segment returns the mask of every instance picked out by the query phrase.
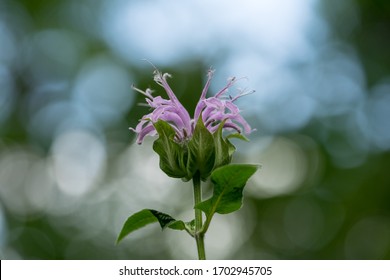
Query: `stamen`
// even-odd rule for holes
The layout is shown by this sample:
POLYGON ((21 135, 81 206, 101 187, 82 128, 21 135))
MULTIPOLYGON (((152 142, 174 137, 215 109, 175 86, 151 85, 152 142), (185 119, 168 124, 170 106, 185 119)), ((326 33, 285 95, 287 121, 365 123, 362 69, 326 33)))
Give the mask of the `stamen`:
POLYGON ((143 91, 134 86, 134 85, 135 84, 131 85, 131 88, 136 91, 142 94, 150 99, 153 99, 152 93, 153 91, 151 89, 147 88, 146 91, 143 91))
POLYGON ((131 130, 138 133, 137 142, 141 143, 146 135, 156 135, 157 132, 152 124, 159 120, 166 121, 175 130, 175 134, 174 138, 176 142, 181 142, 189 140, 192 136, 198 119, 202 114, 204 124, 209 131, 213 134, 218 128, 220 123, 225 120, 224 128, 228 130, 235 130, 240 133, 243 129, 246 135, 254 131, 240 114, 240 109, 232 102, 243 96, 254 93, 254 90, 249 91, 245 89, 243 90, 239 89, 238 94, 234 95, 226 94, 230 87, 239 80, 234 77, 229 78, 227 84, 216 94, 212 97, 206 98, 207 93, 215 70, 210 68, 207 73, 207 80, 195 109, 194 118, 191 118, 172 90, 167 81, 168 78, 173 77, 168 73, 161 73, 155 66, 149 62, 154 68, 154 81, 159 85, 163 87, 168 95, 169 99, 166 99, 160 96, 153 97, 153 91, 148 88, 144 91, 139 89, 132 85, 133 89, 147 97, 145 100, 147 104, 143 103, 137 105, 149 107, 152 112, 144 116, 140 121, 136 128, 131 130))
POLYGON ((235 83, 236 79, 235 77, 232 77, 228 79, 228 84, 215 95, 216 98, 220 97, 223 94, 228 91, 229 86, 230 87, 235 83))
POLYGON ((171 78, 172 76, 172 75, 168 73, 164 73, 162 76, 162 78, 166 81, 167 78, 171 78))
POLYGON ((247 95, 255 93, 255 90, 251 90, 249 91, 243 92, 232 99, 230 100, 233 102, 239 98, 247 95))

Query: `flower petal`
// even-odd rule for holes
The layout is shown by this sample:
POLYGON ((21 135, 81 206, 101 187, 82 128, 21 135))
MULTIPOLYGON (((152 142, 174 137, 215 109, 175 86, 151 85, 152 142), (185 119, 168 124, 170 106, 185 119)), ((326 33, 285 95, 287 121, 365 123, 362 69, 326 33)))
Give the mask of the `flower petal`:
POLYGON ((142 130, 139 130, 131 128, 129 129, 131 130, 137 133, 138 133, 137 140, 136 139, 137 144, 142 144, 144 137, 148 135, 150 136, 154 136, 158 133, 157 132, 154 127, 152 123, 149 122, 149 124, 141 129, 142 130))

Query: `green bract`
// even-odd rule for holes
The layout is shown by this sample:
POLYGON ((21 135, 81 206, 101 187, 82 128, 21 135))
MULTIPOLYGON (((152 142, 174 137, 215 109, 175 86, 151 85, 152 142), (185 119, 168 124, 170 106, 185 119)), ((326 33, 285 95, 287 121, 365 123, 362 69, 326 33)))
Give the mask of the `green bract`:
POLYGON ((188 153, 187 149, 184 144, 181 145, 174 141, 175 132, 173 128, 166 122, 160 120, 153 124, 158 133, 159 137, 153 144, 153 149, 160 157, 160 167, 168 176, 176 178, 184 178, 188 180, 187 175, 186 167, 188 158, 188 153))
POLYGON ((159 137, 153 144, 153 149, 160 157, 160 167, 169 177, 180 178, 186 181, 192 179, 195 173, 199 172, 200 176, 203 181, 207 180, 213 170, 219 167, 230 163, 235 149, 234 145, 226 138, 223 137, 222 133, 223 123, 221 123, 217 131, 213 134, 206 128, 201 118, 199 118, 194 130, 192 137, 189 141, 181 143, 177 143, 174 138, 175 134, 175 130, 166 122, 161 120, 157 121, 154 125, 159 137))

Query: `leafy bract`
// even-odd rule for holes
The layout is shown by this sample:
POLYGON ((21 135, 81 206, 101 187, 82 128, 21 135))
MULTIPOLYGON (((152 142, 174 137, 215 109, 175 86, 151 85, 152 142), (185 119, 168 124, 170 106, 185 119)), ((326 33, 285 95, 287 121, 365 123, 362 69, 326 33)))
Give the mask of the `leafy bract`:
MULTIPOLYGON (((187 159, 186 150, 179 144, 174 141, 175 131, 167 122, 160 120, 153 124, 158 133, 159 137, 153 144, 153 149, 160 157, 160 166, 161 170, 165 172, 168 176, 176 178, 187 178, 186 163, 187 159)), ((189 180, 190 178, 186 179, 189 180)))
POLYGON ((226 138, 227 139, 224 139, 222 133, 223 127, 225 122, 222 122, 219 126, 217 130, 213 135, 214 139, 215 150, 215 154, 214 169, 215 169, 221 166, 229 164, 231 162, 232 156, 235 150, 235 146, 226 138))
POLYGON ((193 135, 191 139, 188 143, 188 156, 187 169, 188 175, 191 179, 198 170, 202 180, 206 180, 209 176, 213 169, 215 160, 215 149, 213 135, 209 131, 204 125, 201 117, 200 117, 195 127, 193 135))
POLYGON ((201 178, 204 182, 216 168, 229 164, 235 151, 235 146, 230 142, 229 138, 236 138, 247 141, 246 137, 238 133, 231 134, 223 138, 223 129, 225 122, 221 122, 217 130, 213 134, 206 128, 201 117, 199 117, 191 137, 188 141, 178 143, 175 138, 175 129, 167 122, 160 120, 153 124, 159 136, 154 142, 153 147, 154 151, 161 157, 159 162, 161 170, 171 177, 183 179, 185 181, 191 180, 195 173, 199 172, 201 178))

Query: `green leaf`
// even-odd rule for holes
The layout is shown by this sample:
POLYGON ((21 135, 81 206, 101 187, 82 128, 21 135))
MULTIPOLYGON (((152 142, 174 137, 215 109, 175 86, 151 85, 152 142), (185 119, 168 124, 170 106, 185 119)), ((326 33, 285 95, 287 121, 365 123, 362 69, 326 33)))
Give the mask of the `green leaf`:
POLYGON ((226 138, 228 139, 233 138, 237 138, 244 141, 249 142, 249 139, 242 134, 240 133, 231 133, 233 134, 229 134, 226 138))
POLYGON ((181 178, 186 177, 187 171, 185 166, 186 160, 187 162, 186 155, 187 153, 186 148, 180 145, 174 141, 175 132, 173 128, 165 121, 160 120, 153 124, 155 128, 158 133, 159 137, 153 144, 153 149, 160 157, 160 167, 168 176, 176 178, 181 178))
POLYGON ((221 166, 229 164, 231 162, 232 156, 235 150, 234 146, 228 139, 224 139, 223 136, 222 132, 223 128, 225 122, 222 122, 219 126, 216 132, 213 134, 215 147, 215 158, 214 169, 215 169, 221 166))
POLYGON ((215 160, 215 152, 214 139, 212 134, 207 130, 200 116, 195 128, 193 135, 191 139, 188 143, 188 156, 187 167, 188 177, 192 178, 197 171, 199 171, 202 180, 206 180, 209 176, 213 169, 215 160))
POLYGON ((144 209, 130 216, 125 222, 119 235, 116 242, 117 244, 125 237, 131 233, 147 225, 152 223, 159 222, 162 229, 169 228, 176 230, 188 230, 188 226, 184 222, 180 220, 176 220, 170 216, 164 213, 155 210, 149 209, 144 209))
POLYGON ((185 226, 188 233, 189 231, 190 235, 194 236, 195 232, 195 219, 192 220, 192 221, 185 223, 185 226))
POLYGON ((186 230, 193 238, 195 235, 195 220, 193 220, 189 222, 184 222, 180 220, 176 220, 172 222, 167 226, 171 229, 178 230, 186 230))
POLYGON ((118 243, 126 236, 132 232, 147 225, 158 221, 157 218, 153 215, 149 209, 144 209, 134 214, 128 218, 123 226, 121 231, 117 239, 116 243, 118 243))
POLYGON ((186 227, 184 227, 184 223, 185 222, 176 220, 169 215, 166 214, 155 210, 149 209, 149 210, 157 219, 162 229, 164 229, 167 227, 169 227, 175 229, 182 230, 186 227))
POLYGON ((255 173, 259 166, 256 165, 242 164, 229 164, 215 169, 211 175, 211 180, 214 185, 214 190, 211 198, 196 205, 195 208, 202 210, 206 215, 209 220, 215 214, 213 213, 226 214, 239 210, 242 205, 242 192, 249 178, 255 173))

